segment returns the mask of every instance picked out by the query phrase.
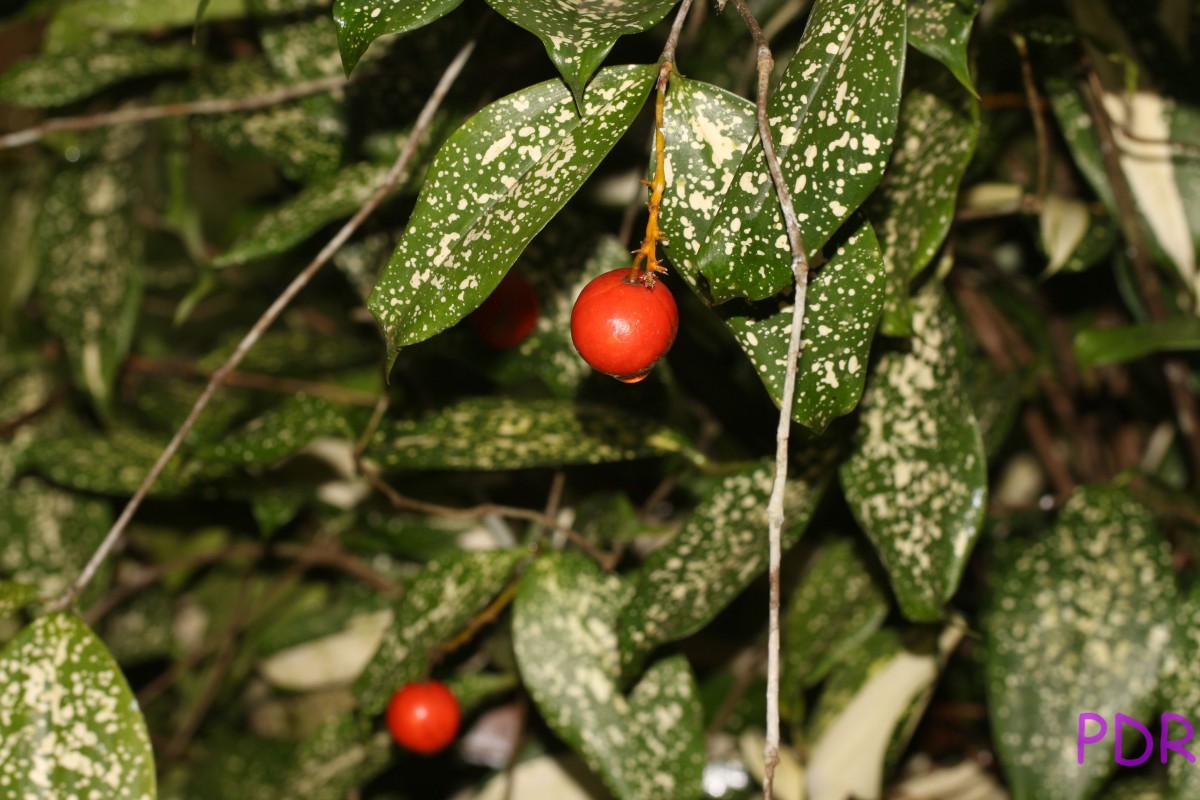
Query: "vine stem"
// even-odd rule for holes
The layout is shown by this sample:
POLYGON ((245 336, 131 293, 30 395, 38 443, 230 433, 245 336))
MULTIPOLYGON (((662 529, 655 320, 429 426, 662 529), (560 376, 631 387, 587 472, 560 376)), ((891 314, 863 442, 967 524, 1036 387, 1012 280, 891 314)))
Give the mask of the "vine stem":
POLYGON ((86 130, 103 127, 151 121, 170 117, 210 115, 257 110, 312 95, 335 91, 346 86, 349 82, 341 76, 332 76, 296 84, 283 89, 243 98, 216 98, 122 109, 84 116, 53 118, 33 127, 0 136, 0 150, 16 148, 39 141, 52 133, 86 130))
POLYGON ((477 35, 463 47, 447 67, 417 118, 411 135, 381 184, 363 206, 350 218, 317 255, 292 281, 261 316, 229 357, 210 377, 205 389, 122 512, 81 573, 56 602, 54 608, 58 611, 69 606, 77 595, 87 586, 112 550, 157 479, 177 452, 199 417, 227 377, 296 296, 377 208, 405 173, 416 152, 419 143, 453 84, 461 73, 477 42, 477 35))
POLYGON ((790 191, 782 172, 770 126, 768 112, 769 86, 774 60, 769 43, 745 0, 731 0, 749 29, 757 50, 758 82, 756 96, 757 121, 761 147, 774 185, 784 221, 795 285, 795 296, 776 437, 775 471, 768 508, 769 562, 769 601, 767 707, 763 790, 765 800, 772 800, 775 769, 779 761, 779 740, 780 611, 781 605, 780 572, 790 429, 798 364, 801 349, 803 324, 806 306, 809 265, 790 191))

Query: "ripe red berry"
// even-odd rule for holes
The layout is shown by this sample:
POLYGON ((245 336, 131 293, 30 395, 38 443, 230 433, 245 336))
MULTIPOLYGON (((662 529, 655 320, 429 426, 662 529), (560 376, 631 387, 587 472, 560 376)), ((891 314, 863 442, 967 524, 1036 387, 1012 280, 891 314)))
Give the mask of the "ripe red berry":
POLYGON ((455 697, 444 684, 434 681, 422 683, 409 683, 400 688, 391 698, 387 711, 387 725, 395 741, 404 748, 421 754, 432 755, 446 748, 456 737, 460 721, 460 707, 455 697))
POLYGON ((649 283, 626 267, 600 275, 587 284, 577 299, 572 312, 571 327, 573 343, 584 360, 595 369, 628 383, 641 381, 671 346, 678 330, 678 312, 671 291, 659 282, 649 283))
POLYGON ((508 349, 520 344, 533 331, 540 314, 538 297, 532 285, 520 274, 509 272, 492 293, 470 317, 472 324, 481 340, 492 349, 508 349))

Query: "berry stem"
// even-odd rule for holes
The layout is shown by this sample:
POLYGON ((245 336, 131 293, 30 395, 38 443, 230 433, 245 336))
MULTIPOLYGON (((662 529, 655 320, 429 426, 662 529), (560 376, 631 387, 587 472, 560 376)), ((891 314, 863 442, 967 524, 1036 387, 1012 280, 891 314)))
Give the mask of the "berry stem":
POLYGON ((667 271, 659 261, 657 255, 657 243, 663 240, 659 227, 659 217, 665 186, 665 137, 663 132, 664 102, 666 90, 674 64, 673 60, 666 60, 661 63, 656 88, 655 113, 655 169, 653 178, 650 182, 642 181, 650 188, 650 198, 647 206, 649 213, 645 236, 639 249, 634 252, 635 257, 631 267, 631 281, 638 280, 651 286, 654 282, 654 274, 667 271))

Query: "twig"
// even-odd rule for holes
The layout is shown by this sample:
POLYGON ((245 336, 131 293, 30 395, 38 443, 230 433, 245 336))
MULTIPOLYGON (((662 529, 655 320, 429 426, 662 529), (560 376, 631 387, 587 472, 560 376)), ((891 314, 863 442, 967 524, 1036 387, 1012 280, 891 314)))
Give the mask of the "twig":
POLYGON ((779 760, 779 736, 780 611, 781 603, 780 576, 782 527, 784 520, 784 497, 788 467, 788 448, 796 379, 806 305, 809 265, 790 191, 778 160, 768 115, 769 84, 774 62, 770 47, 745 0, 732 0, 754 39, 758 52, 758 81, 756 104, 760 143, 779 201, 791 254, 791 266, 795 282, 795 300, 776 437, 775 472, 768 509, 769 559, 769 605, 767 715, 764 751, 764 799, 772 800, 775 768, 779 760))
POLYGON ((58 406, 69 396, 70 390, 64 387, 57 390, 44 401, 34 408, 0 425, 0 438, 10 436, 22 427, 58 406))
POLYGON ((492 514, 511 519, 519 519, 541 524, 545 527, 562 533, 608 572, 614 567, 613 556, 600 550, 579 532, 538 511, 492 503, 485 503, 465 508, 450 507, 411 498, 401 494, 380 477, 374 470, 367 469, 365 474, 373 486, 388 498, 389 502, 396 508, 461 519, 476 519, 492 514))
MULTIPOLYGON (((1130 185, 1120 162, 1119 151, 1113 130, 1113 123, 1103 102, 1104 90, 1096 71, 1089 64, 1084 94, 1094 121, 1104 165, 1118 210, 1118 218, 1125 237, 1127 254, 1134 268, 1135 280, 1147 310, 1154 321, 1166 319, 1168 314, 1160 283, 1149 253, 1141 218, 1130 185)), ((1188 384, 1188 366, 1182 359, 1170 357, 1163 360, 1163 369, 1180 429, 1189 450, 1193 484, 1200 487, 1200 410, 1188 384)))
POLYGON ((1038 157, 1035 195, 1039 202, 1045 199, 1049 187, 1049 172, 1050 150, 1049 139, 1044 114, 1044 105, 1040 99, 1025 37, 1014 32, 1011 37, 1020 59, 1022 79, 1033 121, 1038 157))
MULTIPOLYGON (((262 374, 231 371, 225 375, 224 385, 292 394, 302 393, 327 399, 334 402, 373 407, 379 401, 376 393, 357 390, 330 384, 262 374)), ((192 379, 211 379, 211 374, 188 362, 168 360, 132 354, 126 361, 126 367, 132 371, 149 374, 175 376, 192 379)))
POLYGON ((66 608, 93 577, 114 546, 153 485, 175 454, 205 408, 227 377, 294 298, 375 210, 405 173, 417 149, 419 143, 450 88, 461 72, 476 44, 477 37, 471 39, 459 52, 446 69, 415 122, 411 136, 377 190, 267 309, 222 366, 213 373, 206 387, 182 424, 157 460, 80 575, 65 592, 56 605, 57 610, 66 608))
POLYGON ((39 141, 49 135, 57 132, 86 130, 102 127, 144 122, 172 117, 222 114, 261 109, 315 94, 327 93, 346 86, 348 81, 339 75, 300 83, 282 89, 244 98, 217 98, 123 109, 78 117, 65 117, 49 119, 34 127, 0 136, 0 150, 19 147, 39 141))

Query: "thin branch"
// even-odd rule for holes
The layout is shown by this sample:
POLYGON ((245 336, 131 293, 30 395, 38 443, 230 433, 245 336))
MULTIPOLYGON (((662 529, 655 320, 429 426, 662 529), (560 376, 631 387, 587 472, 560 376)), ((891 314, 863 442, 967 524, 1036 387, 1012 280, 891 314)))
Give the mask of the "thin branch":
POLYGON ((170 117, 224 114, 262 109, 312 95, 331 92, 347 86, 348 81, 340 76, 332 76, 296 84, 282 89, 242 98, 217 98, 123 109, 83 116, 52 118, 30 128, 0 136, 0 150, 19 147, 36 142, 54 133, 81 130, 151 121, 170 117))
POLYGON ((58 609, 66 608, 90 581, 113 548, 151 488, 176 453, 201 414, 224 381, 295 297, 376 209, 406 172, 420 141, 449 90, 463 69, 476 44, 477 37, 471 39, 452 60, 425 104, 402 151, 375 192, 268 308, 242 340, 224 364, 213 373, 205 389, 172 439, 159 457, 78 578, 65 592, 56 605, 58 609))
POLYGON ((745 0, 732 0, 754 39, 758 52, 758 84, 756 98, 757 117, 760 142, 781 208, 791 255, 791 266, 795 282, 795 299, 776 437, 775 472, 768 509, 769 559, 769 605, 767 715, 764 751, 764 799, 772 800, 775 768, 779 760, 779 727, 780 621, 781 596, 780 577, 782 528, 784 521, 784 497, 788 468, 788 448, 796 379, 806 305, 809 265, 789 187, 782 173, 769 121, 768 110, 769 84, 774 62, 769 45, 745 0))
POLYGON ((0 424, 0 438, 8 437, 25 425, 32 422, 42 415, 52 410, 66 400, 70 393, 69 389, 64 387, 57 390, 44 401, 37 406, 11 420, 0 424))
POLYGON ((1037 147, 1037 178, 1035 196, 1040 202, 1046 197, 1049 186, 1050 149, 1048 132, 1044 114, 1044 105, 1039 95, 1025 37, 1015 33, 1010 36, 1020 58, 1022 79, 1033 122, 1037 147))
MULTIPOLYGON (((1124 233, 1127 254, 1134 268, 1135 281, 1147 310, 1153 320, 1167 319, 1168 313, 1161 285, 1150 257, 1142 221, 1132 190, 1120 161, 1119 150, 1113 130, 1113 122, 1103 102, 1104 90, 1096 71, 1089 66, 1083 92, 1096 128, 1103 162, 1118 210, 1118 220, 1124 233)), ((1181 433, 1188 446, 1192 469, 1193 484, 1200 487, 1200 409, 1188 383, 1188 366, 1184 360, 1173 357, 1163 359, 1163 369, 1181 433)))
MULTIPOLYGON (((338 385, 263 374, 230 371, 225 378, 224 385, 290 394, 303 393, 335 402, 370 407, 374 407, 379 400, 376 393, 352 389, 338 385)), ((160 359, 139 355, 131 355, 126 360, 127 369, 140 373, 208 380, 212 374, 188 362, 160 359)))

